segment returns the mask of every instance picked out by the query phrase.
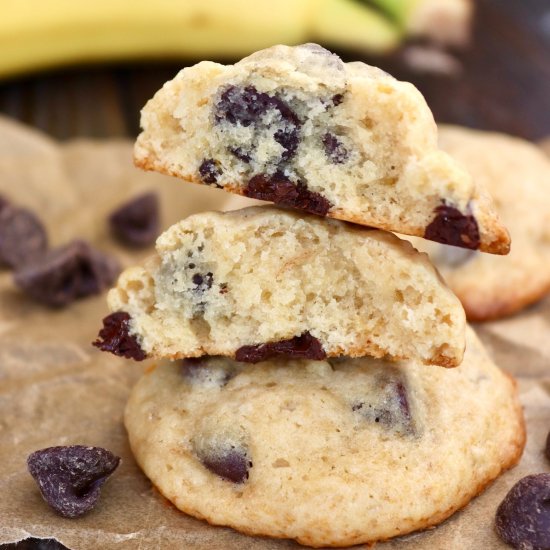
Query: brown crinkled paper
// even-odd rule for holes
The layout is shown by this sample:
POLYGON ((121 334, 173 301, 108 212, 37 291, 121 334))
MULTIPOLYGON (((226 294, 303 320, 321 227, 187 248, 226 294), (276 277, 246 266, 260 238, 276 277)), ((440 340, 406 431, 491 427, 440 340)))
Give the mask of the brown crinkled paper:
MULTIPOLYGON (((123 409, 130 389, 147 365, 130 362, 96 350, 90 345, 106 312, 105 295, 87 299, 56 312, 31 302, 12 285, 10 272, 0 270, 0 543, 14 542, 30 537, 55 538, 73 550, 96 549, 268 549, 279 550, 300 547, 293 542, 249 537, 227 528, 214 527, 180 513, 153 489, 132 458, 122 421, 123 409), (91 513, 77 520, 61 519, 46 506, 26 468, 26 457, 33 451, 50 445, 84 444, 105 447, 122 457, 122 464, 104 487, 98 505, 91 513)), ((134 252, 117 245, 107 234, 106 215, 115 207, 142 190, 156 189, 160 193, 164 228, 191 213, 209 209, 233 208, 245 204, 245 200, 213 189, 184 184, 159 175, 139 172, 131 163, 131 142, 78 140, 62 145, 5 119, 0 119, 0 191, 14 201, 32 209, 46 221, 53 244, 60 244, 74 237, 85 237, 101 248, 116 253, 124 265, 130 265, 151 251, 134 252)), ((528 428, 528 444, 520 465, 500 478, 477 499, 437 528, 379 545, 381 549, 490 549, 507 548, 494 534, 493 523, 496 507, 511 486, 524 475, 550 470, 542 451, 550 424, 550 298, 514 317, 477 327, 479 333, 500 366, 518 377, 528 428)))

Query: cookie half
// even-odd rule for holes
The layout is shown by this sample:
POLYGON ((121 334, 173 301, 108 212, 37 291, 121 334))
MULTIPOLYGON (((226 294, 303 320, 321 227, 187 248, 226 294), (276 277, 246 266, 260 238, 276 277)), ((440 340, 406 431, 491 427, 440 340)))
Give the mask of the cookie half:
POLYGON ((442 126, 440 130, 440 145, 467 168, 476 180, 490 191, 502 220, 509 229, 513 242, 511 253, 505 257, 497 257, 414 239, 414 246, 428 253, 452 289, 462 301, 468 318, 474 322, 498 318, 511 314, 538 300, 550 290, 550 161, 538 147, 526 141, 502 134, 476 131, 458 127, 442 126))
POLYGON ((171 227, 157 240, 157 255, 143 266, 127 269, 107 298, 114 315, 106 318, 98 347, 123 355, 128 344, 123 335, 131 337, 144 357, 171 358, 222 355, 256 363, 273 356, 285 356, 315 359, 344 355, 419 359, 424 362, 451 367, 461 363, 464 347, 465 315, 460 302, 446 286, 425 255, 416 252, 410 244, 389 233, 267 206, 257 206, 225 213, 215 212, 197 214, 171 227), (117 347, 122 337, 124 349, 117 347))
POLYGON ((342 359, 326 361, 269 361, 253 366, 221 358, 207 358, 162 365, 142 378, 132 392, 124 417, 132 449, 141 468, 163 495, 184 512, 214 524, 230 526, 244 533, 294 539, 310 546, 345 546, 378 541, 435 525, 465 505, 501 472, 518 462, 525 442, 524 424, 513 381, 492 363, 472 330, 468 328, 465 360, 457 369, 430 369, 416 362, 388 363, 373 359, 342 359))
POLYGON ((277 46, 258 52, 231 66, 205 62, 183 70, 160 90, 142 111, 141 122, 143 130, 135 145, 135 163, 142 168, 176 176, 186 181, 218 187, 228 191, 321 215, 497 254, 506 254, 509 249, 509 236, 499 220, 489 195, 476 185, 468 173, 437 147, 437 130, 431 113, 423 97, 412 84, 398 81, 383 71, 359 62, 344 63, 335 55, 314 43, 295 47, 277 46))

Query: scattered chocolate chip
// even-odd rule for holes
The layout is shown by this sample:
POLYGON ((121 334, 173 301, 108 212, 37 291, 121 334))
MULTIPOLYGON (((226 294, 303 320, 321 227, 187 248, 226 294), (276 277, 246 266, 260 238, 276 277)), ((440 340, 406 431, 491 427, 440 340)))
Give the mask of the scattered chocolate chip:
POLYGON ((111 314, 103 319, 103 328, 99 331, 98 338, 91 344, 103 351, 107 351, 119 356, 140 361, 146 359, 146 354, 141 348, 135 336, 131 335, 129 326, 130 316, 128 313, 120 311, 111 314))
POLYGON ((227 449, 222 449, 215 453, 201 453, 199 457, 202 463, 207 469, 226 480, 236 483, 244 483, 249 477, 249 470, 252 466, 252 462, 248 458, 243 450, 231 444, 227 449))
POLYGON ((111 285, 121 268, 116 259, 93 248, 85 242, 77 240, 67 245, 49 251, 19 268, 14 274, 14 281, 24 292, 37 301, 52 307, 62 307, 78 299, 91 295, 100 293, 103 289, 111 285))
POLYGON ((324 147, 325 153, 328 158, 332 163, 339 164, 344 163, 347 159, 349 155, 348 150, 344 146, 337 138, 337 137, 330 133, 325 133, 322 139, 324 147))
POLYGON ((302 335, 294 337, 290 339, 254 345, 242 346, 236 352, 235 357, 237 361, 255 363, 276 357, 301 358, 306 359, 321 360, 326 358, 326 354, 319 340, 306 331, 302 335))
POLYGON ((517 549, 524 550, 545 550, 550 549, 550 474, 545 473, 526 476, 515 484, 506 496, 497 509, 495 525, 497 533, 503 541, 517 549))
POLYGON ((259 118, 270 110, 278 110, 282 119, 296 126, 300 125, 299 119, 292 109, 282 100, 276 96, 271 96, 266 93, 260 92, 253 86, 248 86, 244 88, 234 86, 230 86, 224 89, 216 106, 215 114, 215 118, 217 122, 225 120, 232 124, 238 124, 247 127, 259 120, 259 118))
POLYGON ((225 120, 232 124, 240 124, 246 127, 250 126, 254 122, 271 107, 271 99, 268 94, 258 92, 256 88, 252 86, 244 88, 233 86, 228 86, 222 93, 216 107, 215 117, 218 122, 225 120))
POLYGON ((229 151, 231 153, 237 158, 242 161, 246 163, 248 163, 251 161, 251 157, 249 153, 245 152, 242 148, 238 147, 231 147, 230 146, 229 151))
POLYGON ((109 451, 99 447, 88 447, 80 445, 45 448, 34 452, 27 459, 28 470, 37 483, 44 500, 59 514, 64 517, 71 518, 79 517, 93 509, 99 498, 101 487, 118 466, 121 459, 109 451))
POLYGON ((202 181, 206 184, 214 185, 219 188, 223 187, 217 183, 218 177, 222 175, 222 171, 221 167, 218 162, 213 159, 204 159, 199 168, 199 171, 202 181))
POLYGON ((227 283, 221 283, 219 286, 219 293, 223 295, 224 293, 225 295, 228 291, 228 287, 227 283))
POLYGON ((469 214, 464 216, 457 208, 444 204, 435 209, 436 216, 426 229, 424 236, 427 239, 446 244, 474 250, 479 248, 480 240, 478 225, 475 217, 469 214))
POLYGON ((154 243, 159 231, 159 203, 157 194, 150 192, 141 195, 124 204, 111 214, 109 218, 109 222, 111 230, 114 236, 123 243, 128 245, 140 247, 149 245, 154 243))
POLYGON ((0 207, 0 266, 4 265, 15 269, 42 255, 47 250, 47 233, 42 223, 31 211, 21 208, 14 207, 5 201, 0 207))
POLYGON ((373 400, 363 400, 352 405, 352 410, 359 413, 368 420, 380 424, 386 428, 401 434, 414 434, 414 429, 407 391, 404 383, 398 377, 396 372, 394 375, 386 374, 380 378, 376 392, 373 396, 373 400))
POLYGON ((299 143, 299 131, 297 127, 287 126, 286 128, 277 130, 274 135, 274 140, 282 146, 285 150, 282 155, 282 159, 286 161, 290 160, 296 153, 299 143))
POLYGON ((204 275, 198 273, 194 274, 192 278, 192 282, 196 285, 197 288, 195 290, 203 291, 208 290, 212 287, 213 281, 213 272, 209 272, 204 275))
POLYGON ((332 98, 332 102, 334 106, 338 106, 339 105, 343 102, 344 98, 344 95, 342 94, 335 94, 332 98))
POLYGON ((279 205, 291 207, 322 216, 326 216, 332 205, 325 197, 318 193, 308 190, 306 186, 301 183, 295 184, 283 175, 275 174, 273 176, 257 175, 252 178, 244 189, 244 194, 249 197, 272 202, 279 205))
POLYGON ((550 431, 547 437, 545 448, 545 453, 546 457, 550 460, 550 431))

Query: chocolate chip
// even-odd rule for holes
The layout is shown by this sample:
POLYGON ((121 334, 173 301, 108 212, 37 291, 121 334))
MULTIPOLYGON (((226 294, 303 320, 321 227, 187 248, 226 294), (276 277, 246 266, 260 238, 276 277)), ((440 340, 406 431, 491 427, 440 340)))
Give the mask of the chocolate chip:
POLYGON ((344 98, 344 95, 342 94, 335 94, 332 98, 332 102, 334 106, 338 106, 339 105, 343 102, 344 98))
POLYGON ((287 128, 277 130, 274 135, 274 140, 282 146, 285 150, 282 155, 282 159, 286 161, 291 159, 295 154, 297 150, 299 143, 299 132, 298 128, 290 126, 285 127, 287 128))
POLYGON ((76 240, 65 246, 50 251, 23 266, 16 271, 14 278, 15 283, 27 294, 37 301, 52 307, 62 307, 78 299, 101 292, 105 288, 111 285, 121 268, 116 259, 93 248, 85 242, 76 240))
POLYGON ((243 346, 236 350, 235 359, 242 362, 255 363, 276 357, 300 358, 307 359, 321 360, 326 358, 326 354, 319 340, 306 331, 302 335, 294 337, 290 339, 256 345, 243 346))
POLYGON ((352 410, 361 414, 361 416, 370 421, 381 424, 385 429, 391 429, 397 433, 405 435, 414 433, 414 429, 407 391, 405 384, 398 377, 398 373, 390 373, 382 376, 378 381, 376 390, 371 399, 365 399, 355 403, 352 406, 352 410))
POLYGON ((344 163, 347 159, 349 155, 348 150, 344 146, 337 138, 337 137, 330 133, 325 133, 322 139, 324 147, 325 153, 328 158, 332 163, 339 164, 344 163))
POLYGON ((508 544, 517 549, 526 550, 550 550, 550 474, 542 473, 525 477, 514 485, 497 509, 495 525, 498 535, 508 544))
POLYGON ((204 159, 199 168, 199 172, 203 183, 214 185, 219 188, 223 187, 217 183, 218 177, 222 175, 222 170, 218 162, 213 159, 204 159))
POLYGON ((6 200, 0 207, 0 265, 8 266, 16 269, 41 255, 47 250, 47 236, 45 228, 38 218, 29 210, 12 206, 6 200))
POLYGON ((79 517, 93 509, 99 498, 101 487, 118 466, 121 459, 109 451, 99 447, 88 447, 80 445, 45 448, 34 452, 27 459, 28 470, 37 483, 44 500, 59 514, 64 517, 71 518, 79 517))
POLYGON ((245 196, 262 200, 274 202, 276 204, 291 207, 322 216, 326 216, 332 205, 325 197, 318 193, 308 190, 306 186, 301 183, 295 184, 283 175, 276 174, 270 177, 265 175, 257 175, 252 178, 244 189, 245 196))
POLYGON ((123 243, 129 245, 138 247, 147 246, 153 243, 158 235, 159 231, 159 203, 157 195, 151 192, 141 195, 124 204, 111 214, 109 218, 109 222, 111 230, 114 236, 123 243))
POLYGON ((215 117, 216 121, 226 120, 232 124, 239 124, 246 127, 250 126, 254 122, 271 107, 272 103, 269 94, 258 92, 256 88, 252 86, 244 88, 233 86, 228 86, 222 93, 216 106, 215 117))
POLYGON ((216 452, 201 453, 199 457, 202 463, 207 469, 226 480, 236 483, 244 483, 249 477, 249 470, 253 465, 246 455, 245 451, 231 444, 228 448, 220 450, 216 452))
POLYGON ((191 281, 195 284, 197 288, 195 290, 203 291, 208 290, 212 287, 213 281, 213 272, 207 272, 204 276, 198 273, 194 274, 191 281))
POLYGON ((479 248, 480 240, 478 225, 474 216, 462 214, 457 208, 447 205, 444 203, 435 209, 436 216, 426 229, 424 236, 427 239, 446 244, 474 250, 479 248))
POLYGON ((550 460, 550 433, 549 433, 546 440, 545 450, 545 454, 548 459, 550 460))
POLYGON ((229 86, 222 93, 216 107, 215 114, 215 118, 217 122, 225 120, 232 124, 238 124, 247 127, 256 122, 265 114, 270 110, 277 110, 283 120, 289 122, 295 126, 300 126, 300 121, 296 114, 285 102, 276 96, 271 96, 266 93, 260 92, 253 86, 248 86, 244 88, 233 86, 229 86))
POLYGON ((248 163, 251 161, 251 157, 249 153, 245 152, 242 148, 238 147, 230 147, 228 150, 237 158, 242 161, 246 163, 248 163))
POLYGON ((103 319, 103 328, 99 331, 98 338, 91 344, 103 351, 107 351, 119 356, 140 361, 146 359, 146 354, 141 348, 135 336, 131 335, 129 326, 130 316, 127 312, 120 311, 111 314, 103 319))

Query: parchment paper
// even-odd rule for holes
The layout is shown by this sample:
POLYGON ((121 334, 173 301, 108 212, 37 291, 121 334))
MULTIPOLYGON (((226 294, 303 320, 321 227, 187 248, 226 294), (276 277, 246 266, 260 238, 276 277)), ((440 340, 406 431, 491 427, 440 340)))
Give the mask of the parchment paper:
MULTIPOLYGON (((0 544, 32 537, 55 538, 71 549, 227 549, 276 550, 299 548, 294 542, 248 537, 227 528, 213 527, 180 513, 155 491, 133 461, 121 418, 129 390, 146 366, 96 351, 91 345, 106 311, 105 296, 83 300, 61 311, 52 311, 31 302, 12 286, 10 272, 0 270, 0 544), (105 447, 122 457, 123 463, 104 487, 97 508, 77 521, 58 517, 46 506, 26 468, 26 455, 41 447, 81 443, 105 447)), ((46 222, 54 245, 83 235, 99 247, 116 253, 124 265, 130 265, 152 250, 137 253, 116 245, 107 234, 106 215, 110 210, 143 189, 157 189, 162 198, 163 228, 197 210, 239 207, 247 201, 213 189, 184 184, 170 178, 138 171, 131 164, 131 143, 124 141, 78 141, 60 145, 44 136, 0 118, 0 192, 38 212, 46 222)), ((528 445, 520 465, 497 480, 485 493, 438 528, 379 545, 380 550, 400 549, 506 549, 493 532, 494 510, 512 484, 524 475, 550 470, 542 451, 550 423, 550 298, 511 319, 475 327, 501 367, 519 377, 519 386, 528 426, 528 445)))

